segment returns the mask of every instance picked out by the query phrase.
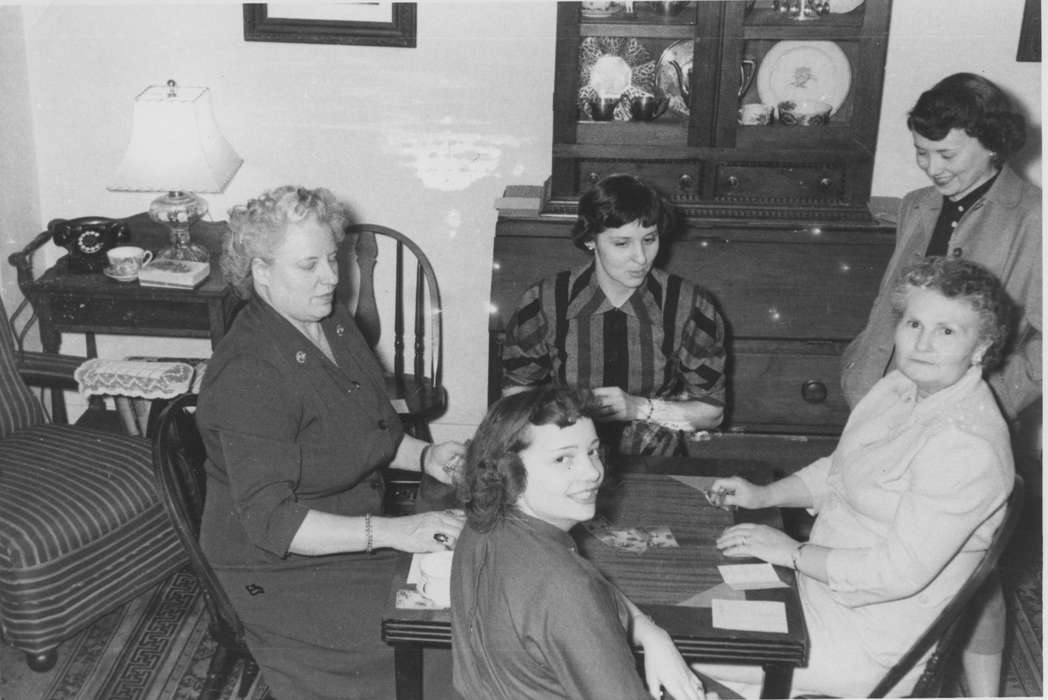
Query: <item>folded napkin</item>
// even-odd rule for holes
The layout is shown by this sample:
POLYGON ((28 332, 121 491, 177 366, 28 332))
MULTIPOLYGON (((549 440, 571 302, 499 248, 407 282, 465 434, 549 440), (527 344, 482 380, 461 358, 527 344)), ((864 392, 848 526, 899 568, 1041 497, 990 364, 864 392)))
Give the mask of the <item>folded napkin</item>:
POLYGON ((180 362, 160 362, 125 360, 114 360, 97 358, 84 361, 74 373, 81 392, 87 395, 117 395, 151 399, 172 398, 188 391, 194 376, 194 368, 188 364, 180 362))

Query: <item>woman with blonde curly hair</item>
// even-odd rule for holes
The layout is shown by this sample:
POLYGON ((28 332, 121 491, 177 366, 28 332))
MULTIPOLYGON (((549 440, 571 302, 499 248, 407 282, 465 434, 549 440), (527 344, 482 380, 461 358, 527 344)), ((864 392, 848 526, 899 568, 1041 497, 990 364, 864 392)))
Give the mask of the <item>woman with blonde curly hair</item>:
POLYGON ((411 552, 438 550, 458 536, 463 520, 457 511, 431 512, 401 517, 382 517, 383 466, 420 470, 446 483, 450 479, 443 467, 465 452, 459 443, 428 444, 405 435, 386 394, 382 370, 346 308, 334 301, 338 277, 337 253, 346 218, 344 208, 328 190, 284 186, 231 209, 221 266, 229 281, 247 301, 210 360, 199 398, 197 418, 207 452, 208 491, 201 529, 201 545, 244 624, 247 643, 274 695, 284 700, 387 697, 393 684, 392 651, 379 639, 380 617, 393 571, 396 550, 411 552))

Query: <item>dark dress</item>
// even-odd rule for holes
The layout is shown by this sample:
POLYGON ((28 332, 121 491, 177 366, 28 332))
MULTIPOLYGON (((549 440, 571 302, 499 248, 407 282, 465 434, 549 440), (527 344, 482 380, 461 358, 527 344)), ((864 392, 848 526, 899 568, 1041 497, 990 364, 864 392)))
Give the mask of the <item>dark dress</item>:
POLYGON ((487 533, 480 533, 467 525, 456 544, 452 573, 452 641, 454 688, 467 700, 514 700, 568 698, 617 699, 622 700, 650 698, 639 676, 627 637, 630 614, 620 593, 608 583, 594 566, 578 554, 571 536, 552 525, 513 510, 487 533))
POLYGON ((200 395, 197 418, 207 451, 208 493, 201 534, 203 548, 247 628, 249 645, 276 697, 282 700, 318 698, 379 698, 392 694, 392 653, 380 638, 380 619, 392 572, 393 553, 357 553, 312 557, 288 553, 290 544, 309 509, 350 516, 381 513, 382 483, 376 468, 389 464, 404 433, 385 392, 380 367, 348 312, 340 306, 322 325, 338 366, 334 365, 302 334, 257 296, 244 308, 210 359, 200 395))

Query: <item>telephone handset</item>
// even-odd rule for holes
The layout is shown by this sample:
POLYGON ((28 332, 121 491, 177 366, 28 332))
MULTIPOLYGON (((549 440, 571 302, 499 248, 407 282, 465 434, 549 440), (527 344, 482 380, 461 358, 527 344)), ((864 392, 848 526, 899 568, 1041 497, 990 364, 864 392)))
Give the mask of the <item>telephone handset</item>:
POLYGON ((54 243, 68 250, 68 269, 72 272, 101 272, 108 264, 106 252, 114 247, 125 244, 129 239, 129 229, 124 221, 102 217, 81 217, 72 220, 58 219, 53 220, 47 225, 54 243))

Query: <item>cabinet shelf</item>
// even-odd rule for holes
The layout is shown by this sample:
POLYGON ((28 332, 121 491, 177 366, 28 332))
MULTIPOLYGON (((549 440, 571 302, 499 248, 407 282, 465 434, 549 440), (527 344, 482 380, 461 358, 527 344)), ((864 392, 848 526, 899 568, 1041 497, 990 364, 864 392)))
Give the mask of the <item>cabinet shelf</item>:
MULTIPOLYGON (((850 12, 805 20, 793 19, 772 9, 770 1, 707 0, 688 3, 680 15, 665 19, 638 2, 636 14, 609 18, 583 17, 580 3, 558 3, 554 109, 553 166, 549 201, 563 202, 575 199, 598 178, 610 172, 632 172, 662 189, 671 200, 693 213, 708 206, 719 216, 736 205, 739 217, 750 217, 796 204, 798 211, 824 213, 828 220, 870 219, 868 209, 891 0, 869 0, 850 12), (739 106, 759 100, 757 83, 763 59, 782 40, 833 41, 848 61, 851 79, 832 100, 839 107, 827 125, 819 127, 737 125, 739 106), (620 37, 634 39, 651 54, 652 61, 629 61, 632 73, 622 94, 638 88, 672 100, 675 109, 649 122, 621 121, 592 121, 580 116, 579 96, 591 94, 592 43, 588 37, 620 37)), ((775 77, 776 92, 781 99, 829 101, 819 79, 825 65, 777 66, 792 73, 775 77)), ((616 75, 599 74, 603 87, 616 75)))

